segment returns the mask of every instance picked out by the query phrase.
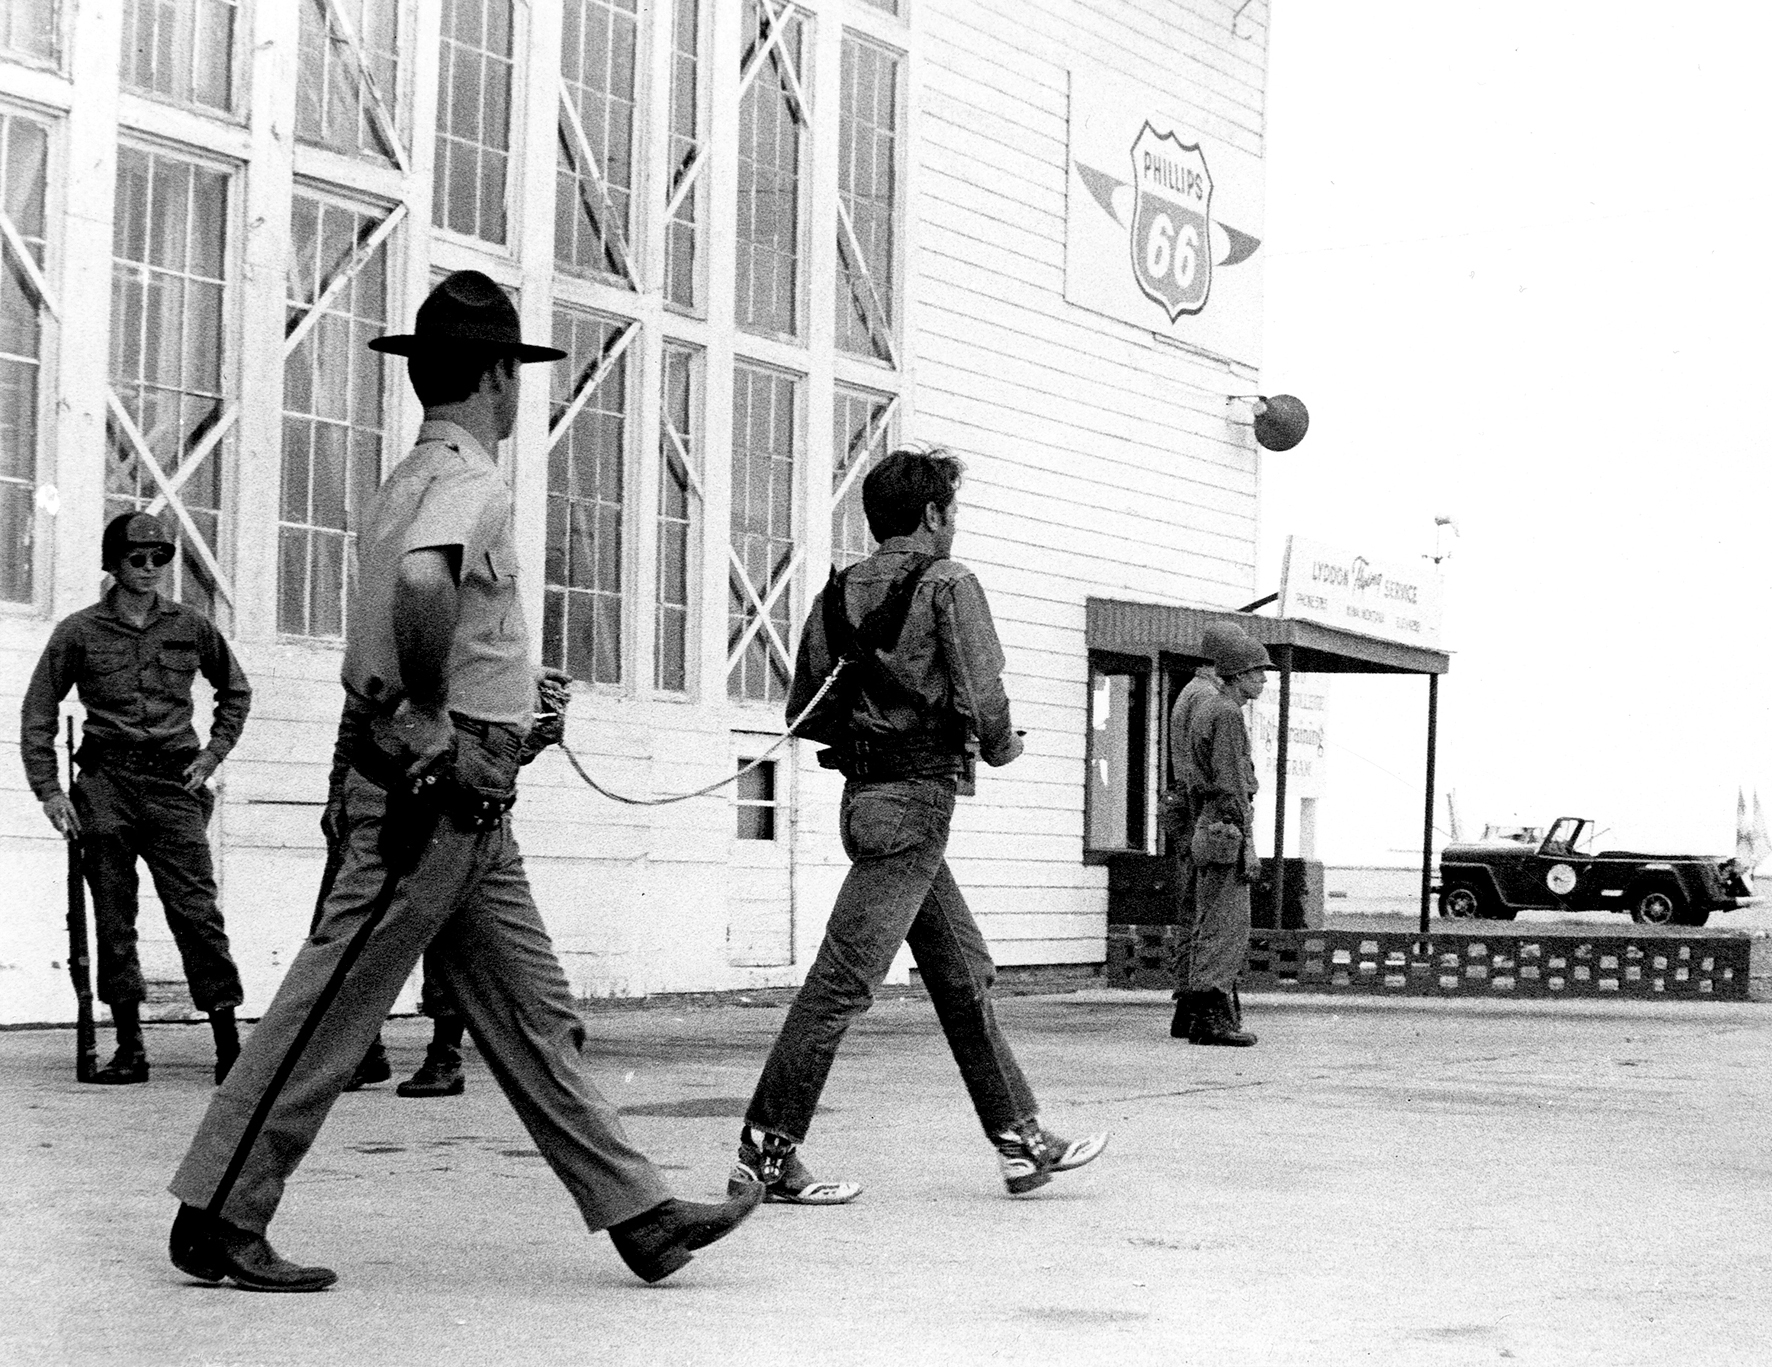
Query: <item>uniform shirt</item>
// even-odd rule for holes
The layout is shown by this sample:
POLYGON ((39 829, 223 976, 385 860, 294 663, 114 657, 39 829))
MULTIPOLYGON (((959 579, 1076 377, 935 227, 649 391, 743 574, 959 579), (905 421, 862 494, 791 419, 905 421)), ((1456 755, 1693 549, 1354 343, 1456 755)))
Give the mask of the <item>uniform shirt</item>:
POLYGON ((1187 796, 1188 810, 1195 820, 1230 823, 1246 833, 1250 832, 1253 820, 1252 801, 1257 785, 1247 730, 1240 705, 1220 689, 1201 694, 1188 711, 1182 747, 1175 756, 1177 772, 1187 796))
MULTIPOLYGON (((985 595, 974 574, 957 560, 945 559, 932 563, 915 589, 896 650, 878 655, 879 662, 894 681, 925 702, 922 709, 905 702, 887 706, 863 692, 851 717, 851 727, 860 738, 927 735, 931 718, 954 719, 979 738, 981 757, 991 764, 1006 763, 1013 756, 1014 737, 1008 699, 1000 679, 1005 662, 985 595)), ((892 584, 903 574, 916 547, 908 536, 887 539, 873 555, 846 573, 846 607, 850 622, 858 622, 884 599, 892 584)), ((800 715, 828 674, 833 662, 823 629, 822 590, 814 601, 802 634, 786 710, 790 723, 800 715)))
POLYGON ((250 689, 245 674, 219 631, 201 611, 156 595, 140 628, 124 618, 114 605, 119 589, 113 586, 98 603, 68 616, 55 627, 27 688, 21 711, 21 753, 30 787, 40 801, 61 791, 55 752, 59 706, 72 687, 86 710, 81 746, 183 752, 199 749, 193 722, 192 680, 199 669, 215 690, 214 710, 207 750, 219 761, 226 757, 239 737, 250 707, 250 689))
POLYGON ((441 420, 422 423, 414 450, 399 464, 369 505, 360 539, 358 585, 351 612, 342 675, 346 689, 384 711, 392 711, 405 696, 393 629, 393 599, 400 564, 407 551, 451 548, 458 553, 459 617, 447 666, 448 707, 452 712, 528 731, 533 713, 534 677, 518 588, 511 494, 492 457, 461 427, 441 420))

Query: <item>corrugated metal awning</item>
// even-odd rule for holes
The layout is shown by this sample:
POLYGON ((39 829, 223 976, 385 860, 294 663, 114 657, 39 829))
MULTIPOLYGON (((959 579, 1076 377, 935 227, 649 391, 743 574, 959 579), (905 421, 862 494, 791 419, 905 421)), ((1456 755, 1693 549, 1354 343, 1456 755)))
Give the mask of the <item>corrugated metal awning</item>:
POLYGON ((1448 653, 1370 638, 1307 621, 1242 613, 1091 597, 1086 600, 1086 642, 1089 649, 1136 655, 1175 654, 1201 660, 1201 635, 1207 626, 1217 622, 1236 627, 1266 647, 1285 646, 1292 648, 1292 669, 1307 673, 1385 673, 1439 675, 1449 671, 1448 653))

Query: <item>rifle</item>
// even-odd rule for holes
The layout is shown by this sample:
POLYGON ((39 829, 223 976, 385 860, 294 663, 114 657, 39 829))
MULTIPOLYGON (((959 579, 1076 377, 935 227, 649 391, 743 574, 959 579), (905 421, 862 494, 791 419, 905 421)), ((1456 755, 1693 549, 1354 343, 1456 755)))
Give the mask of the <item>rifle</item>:
MULTIPOLYGON (((77 836, 69 834, 67 840, 67 927, 69 942, 68 966, 77 1001, 76 1040, 76 1080, 83 1083, 90 1082, 98 1070, 97 1049, 85 891, 80 842, 77 836)), ((67 721, 68 780, 70 793, 74 783, 74 723, 71 717, 67 721)))

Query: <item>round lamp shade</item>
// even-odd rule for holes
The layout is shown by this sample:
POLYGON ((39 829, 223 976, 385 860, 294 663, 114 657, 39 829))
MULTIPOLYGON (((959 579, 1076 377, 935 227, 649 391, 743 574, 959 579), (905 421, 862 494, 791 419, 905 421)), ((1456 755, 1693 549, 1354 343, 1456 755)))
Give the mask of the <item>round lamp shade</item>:
POLYGON ((1261 397, 1254 420, 1254 435, 1263 448, 1275 451, 1286 451, 1296 446, 1306 434, 1309 424, 1309 414, 1304 404, 1294 396, 1282 394, 1261 397))

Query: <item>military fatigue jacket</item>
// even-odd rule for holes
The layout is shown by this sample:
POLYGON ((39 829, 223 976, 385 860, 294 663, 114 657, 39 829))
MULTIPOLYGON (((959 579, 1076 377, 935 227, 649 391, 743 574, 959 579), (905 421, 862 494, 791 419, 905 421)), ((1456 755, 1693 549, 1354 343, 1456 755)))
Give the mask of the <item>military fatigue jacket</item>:
POLYGON ((118 748, 179 752, 199 749, 193 722, 193 679, 199 670, 215 690, 214 712, 207 749, 219 762, 233 749, 248 714, 251 696, 247 678, 218 628, 200 611, 158 595, 143 625, 137 628, 115 609, 115 586, 98 603, 70 615, 55 627, 25 693, 21 714, 21 753, 29 785, 40 801, 60 791, 55 751, 59 705, 72 687, 86 710, 82 751, 118 748))
MULTIPOLYGON (((883 740, 920 738, 953 721, 979 739, 981 757, 990 764, 1006 763, 1013 756, 1014 736, 1008 699, 1000 678, 1005 662, 984 593, 972 571, 953 559, 932 563, 915 590, 897 647, 891 653, 877 653, 881 668, 917 701, 885 702, 861 692, 850 721, 857 737, 883 740)), ((846 610, 852 623, 880 604, 915 552, 910 538, 899 537, 884 541, 875 554, 846 572, 846 610)), ((832 668, 832 655, 823 631, 822 590, 814 601, 801 636, 786 712, 790 724, 806 707, 832 668)))
POLYGON ((1180 721, 1185 728, 1181 746, 1173 756, 1174 767, 1192 819, 1228 823, 1249 834, 1253 823, 1252 799, 1258 788, 1248 734, 1240 705, 1219 689, 1200 693, 1180 721))

